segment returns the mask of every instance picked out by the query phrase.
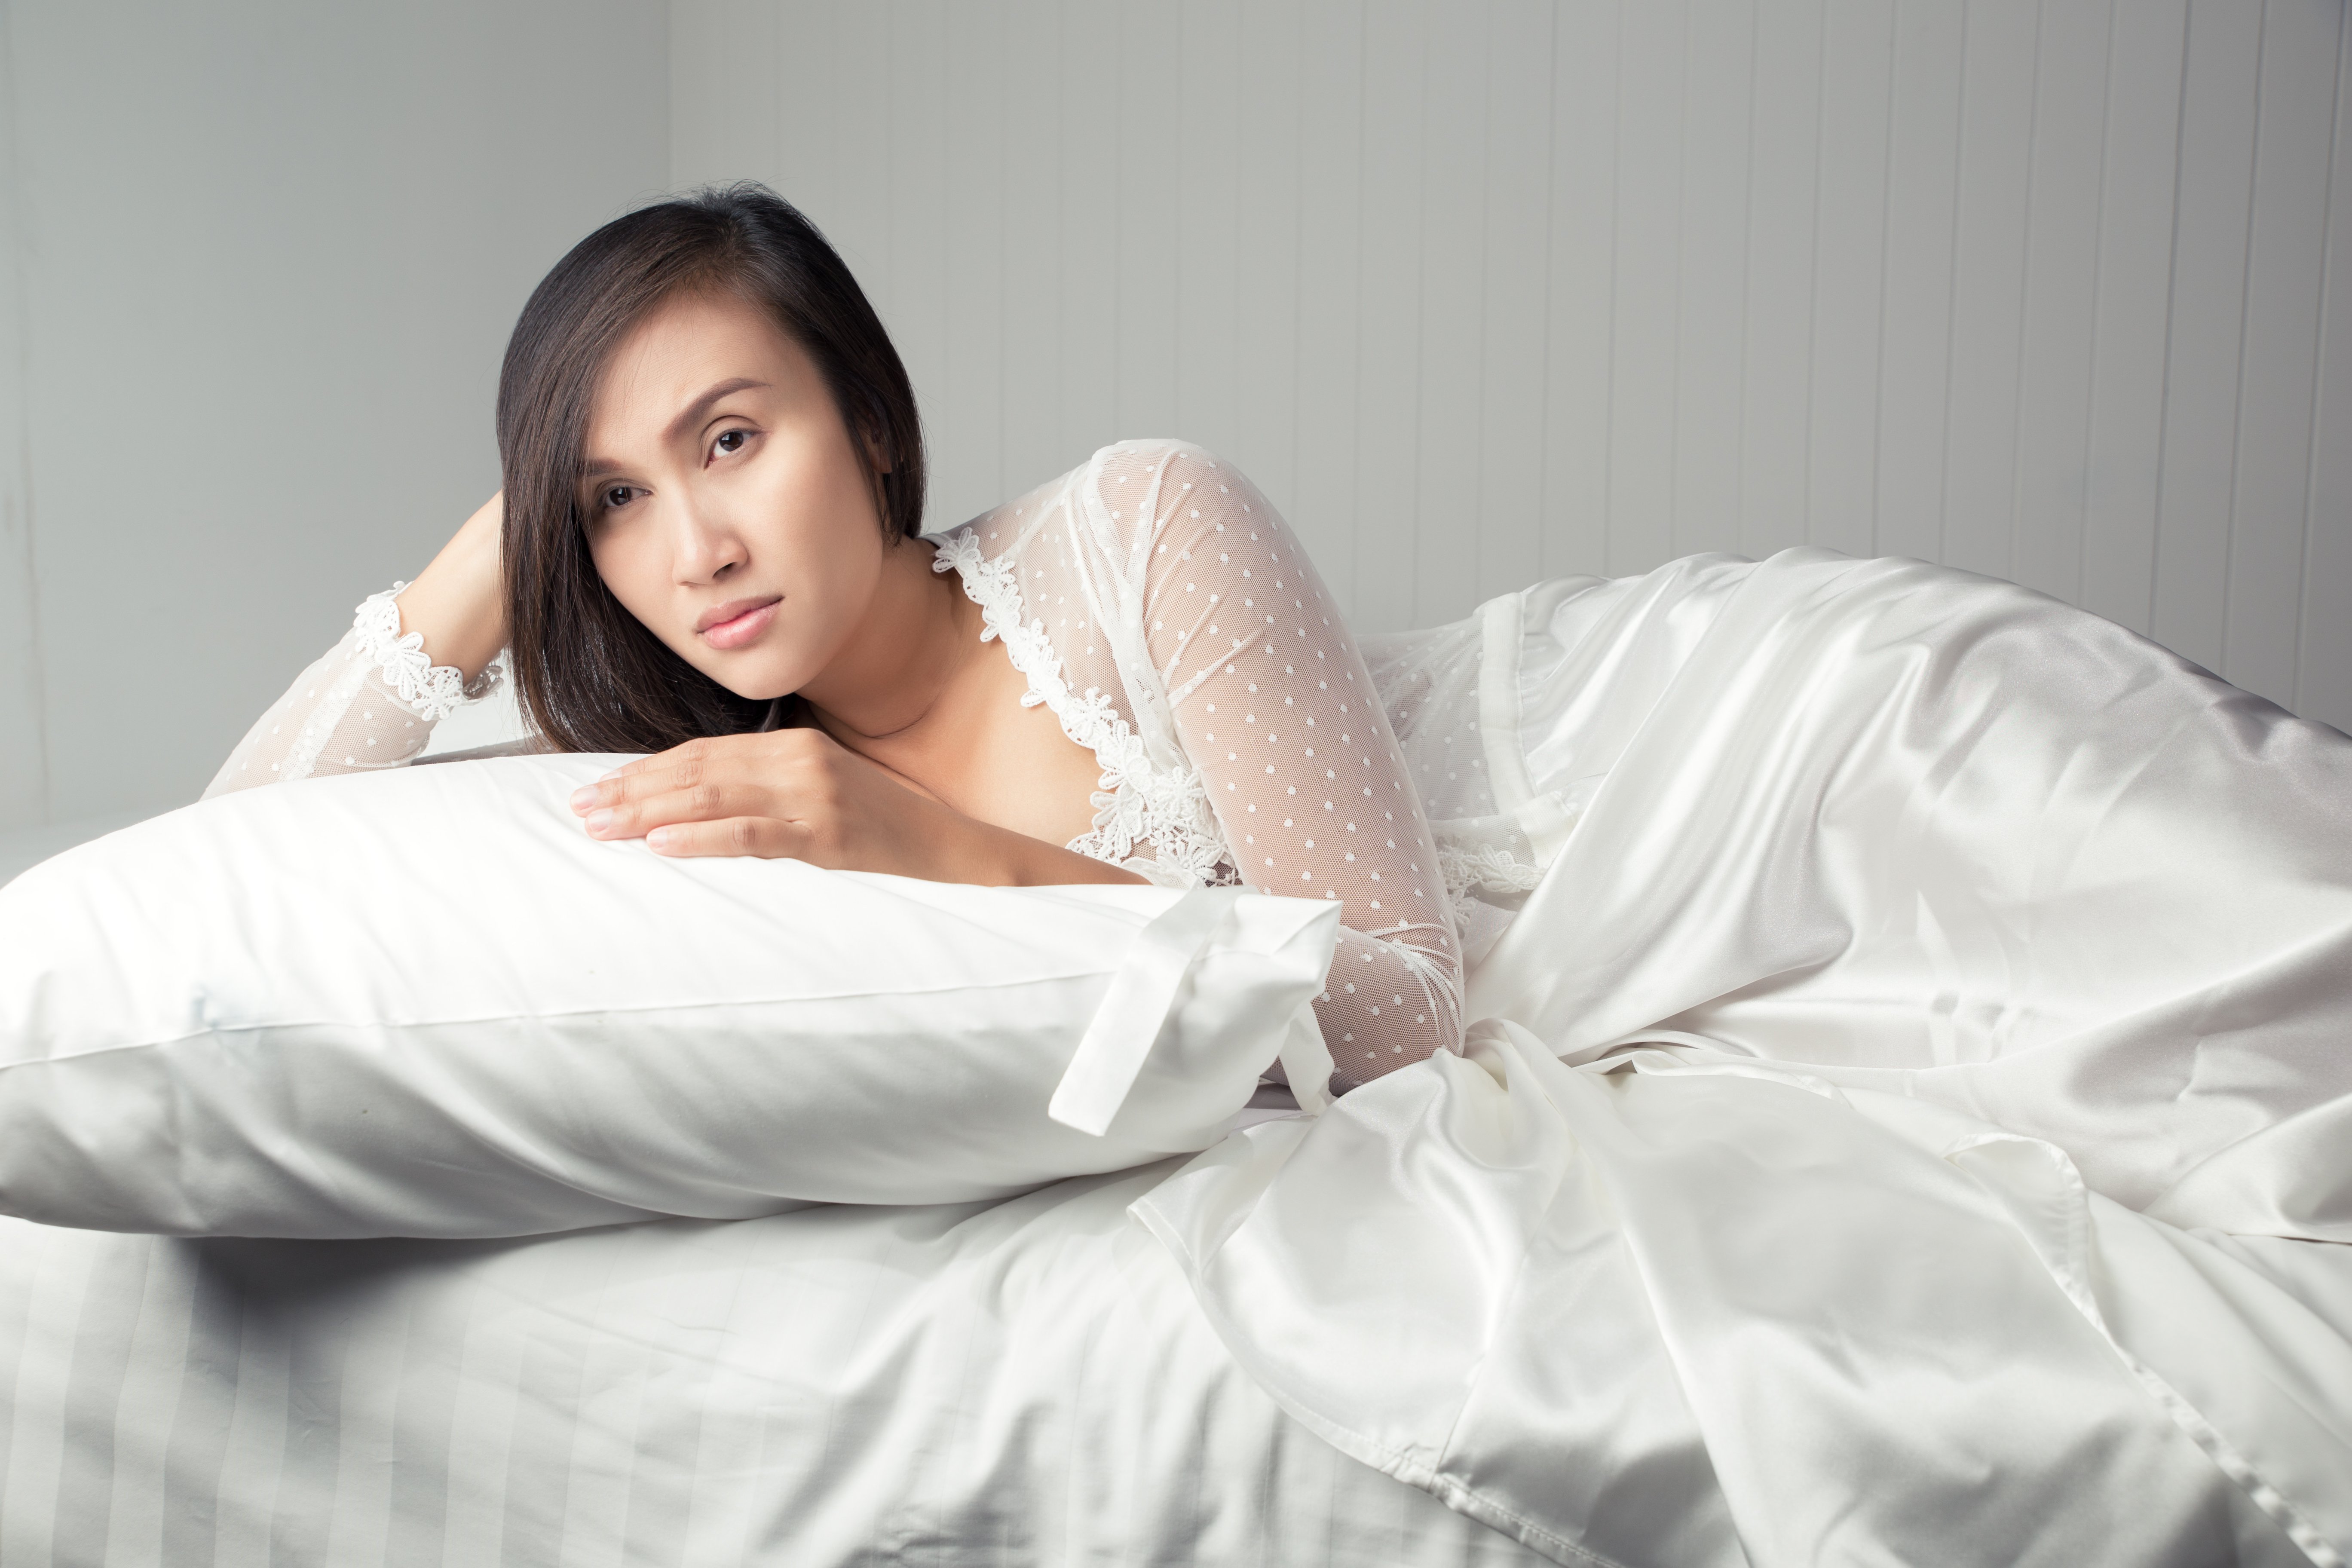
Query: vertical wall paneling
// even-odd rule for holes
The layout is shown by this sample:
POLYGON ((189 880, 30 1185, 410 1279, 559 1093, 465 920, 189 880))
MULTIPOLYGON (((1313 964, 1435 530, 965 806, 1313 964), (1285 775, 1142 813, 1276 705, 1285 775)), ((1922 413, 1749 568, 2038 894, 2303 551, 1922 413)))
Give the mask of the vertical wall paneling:
MULTIPOLYGON (((908 144, 891 127, 892 15, 886 5, 829 5, 823 0, 794 0, 791 10, 803 20, 807 47, 787 66, 795 89, 813 93, 823 105, 824 123, 815 127, 812 151, 824 161, 825 216, 816 218, 860 279, 887 322, 897 331, 890 264, 891 192, 898 174, 892 164, 894 151, 908 144)), ((721 171, 709 171, 700 177, 721 177, 721 171)))
POLYGON ((1821 74, 1818 190, 1812 270, 1813 337, 1808 434, 1805 539, 1860 556, 1874 552, 1876 459, 1893 78, 1894 0, 1830 0, 1823 17, 1821 74))
POLYGON ((1423 249, 1417 221, 1423 197, 1425 24, 1435 19, 1431 8, 1404 0, 1369 0, 1364 8, 1362 134, 1363 184, 1360 237, 1357 404, 1359 437, 1351 614, 1369 626, 1402 626, 1416 620, 1414 522, 1420 500, 1423 249))
POLYGON ((2085 0, 2066 0, 2042 8, 2036 55, 2032 160, 2027 177, 2026 239, 2018 389, 2013 403, 2015 466, 2009 557, 2015 580, 2062 597, 2080 599, 2085 493, 2084 456, 2087 440, 2095 342, 2095 305, 2110 5, 2085 0))
MULTIPOLYGON (((1003 444, 999 466, 1005 492, 1021 492, 1057 474, 1076 460, 1063 447, 1061 425, 1062 383, 1058 315, 1062 273, 1062 31, 1055 8, 1028 3, 1003 5, 1000 75, 979 85, 971 135, 996 134, 1002 150, 999 226, 1001 301, 996 311, 1002 378, 995 395, 1003 444)), ((934 526, 949 521, 948 513, 935 512, 934 526)))
POLYGON ((1286 510, 1341 609, 1362 623, 1352 590, 1360 554, 1355 520, 1363 486, 1358 458, 1361 444, 1355 396, 1361 366, 1358 322, 1363 312, 1364 246, 1359 242, 1364 208, 1364 16, 1356 0, 1307 0, 1301 7, 1301 56, 1297 191, 1298 226, 1295 492, 1270 498, 1286 510))
MULTIPOLYGON (((1478 293, 1480 303, 1478 474, 1480 501, 1472 596, 1479 600, 1535 581, 1541 575, 1542 463, 1550 138, 1553 7, 1545 0, 1502 0, 1488 15, 1483 118, 1484 231, 1478 293)), ((1424 550, 1431 535, 1444 538, 1443 516, 1424 519, 1424 550)))
POLYGON ((1369 630, 1433 622, 1543 574, 1638 572, 1697 550, 1762 555, 1797 543, 1916 556, 2011 577, 2153 635, 2254 689, 2342 724, 2352 713, 2352 263, 2343 0, 673 0, 673 178, 772 177, 838 239, 915 367, 933 435, 938 527, 1060 472, 1113 437, 1173 433, 1225 453, 1290 517, 1345 612, 1369 630))
POLYGON ((1099 67, 1115 86, 1112 124, 1119 154, 1108 215, 1117 235, 1117 385, 1114 423, 1100 438, 1167 435, 1176 427, 1181 236, 1188 216, 1181 208, 1181 132, 1188 79, 1213 67, 1189 59, 1182 45, 1182 13, 1173 8, 1127 6, 1117 9, 1115 53, 1099 67))
MULTIPOLYGON (((672 18, 669 75, 672 161, 682 166, 733 171, 732 177, 776 181, 778 172, 772 161, 780 134, 780 121, 803 100, 801 90, 785 91, 778 75, 780 37, 793 29, 792 9, 753 0, 728 0, 723 4, 681 7, 672 18)), ((806 203, 807 196, 787 186, 792 200, 806 203)))
MULTIPOLYGON (((988 468, 994 468, 992 423, 993 378, 964 384, 950 353, 949 279, 951 271, 968 279, 975 264, 955 226, 973 206, 950 176, 950 157, 970 161, 968 145, 951 151, 948 116, 950 9, 945 0, 908 0, 887 9, 883 58, 888 62, 871 133, 886 140, 885 227, 881 259, 888 326, 921 401, 929 444, 941 463, 934 515, 941 523, 959 521, 994 500, 989 477, 964 468, 986 449, 988 468)), ((958 59, 955 75, 975 63, 958 59)))
POLYGON ((1994 575, 2010 575, 2029 199, 2034 129, 2034 72, 2040 9, 2039 0, 1978 0, 1968 7, 1954 268, 1942 560, 1994 575))
POLYGON ((1118 12, 1093 0, 1062 0, 1058 27, 1060 44, 1056 74, 1040 86, 1055 95, 1060 110, 1055 153, 1059 163, 1060 218, 1054 242, 1057 259, 1056 331, 1060 353, 1057 397, 1060 412, 1056 462, 1040 480, 1083 459, 1095 447, 1134 432, 1120 428, 1118 338, 1121 272, 1117 205, 1120 174, 1119 105, 1122 93, 1118 12))
POLYGON ((2191 0, 2182 97, 2169 335, 2151 635, 2209 668, 2222 666, 2233 471, 2241 382, 2263 7, 2227 0, 2191 0), (2197 366, 2200 374, 2172 375, 2176 366, 2197 366))
POLYGON ((2345 7, 2341 0, 2269 0, 2263 40, 2247 268, 2245 321, 2221 664, 2259 689, 2287 691, 2294 684, 2313 424, 2327 205, 2309 195, 2327 187, 2336 58, 2345 7))
POLYGON ((1620 83, 1641 82, 1646 89, 1616 95, 1618 167, 1612 216, 1615 249, 1609 393, 1611 410, 1606 560, 1613 572, 1619 562, 1671 557, 1678 321, 1675 290, 1683 153, 1684 58, 1688 20, 1684 0, 1658 0, 1623 12, 1615 66, 1620 83))
POLYGON ((26 403, 24 279, 18 260, 26 240, 17 157, 16 100, 9 7, 0 4, 0 734, 10 738, 0 749, 0 831, 40 824, 47 818, 47 742, 32 512, 32 473, 26 403))
POLYGON ((1897 8, 1893 47, 1885 276, 1882 301, 1874 549, 1881 552, 1936 561, 1941 556, 1948 420, 1965 26, 1963 8, 1932 0, 1906 0, 1897 8))
MULTIPOLYGON (((815 0, 777 5, 777 25, 764 52, 754 46, 743 51, 751 60, 765 56, 775 78, 776 119, 767 175, 783 196, 795 204, 839 245, 845 237, 838 232, 844 217, 837 184, 847 162, 835 142, 845 132, 834 101, 835 7, 815 0)), ((730 170, 723 160, 674 139, 674 166, 704 178, 724 178, 730 170)), ((694 87, 684 82, 674 88, 674 115, 680 114, 694 87)), ((697 14, 696 6, 677 6, 672 11, 674 31, 680 28, 697 14)), ((672 50, 674 79, 689 56, 677 41, 672 50)))
POLYGON ((1199 0, 1165 26, 1167 46, 1178 52, 1181 65, 1180 95, 1166 106, 1180 135, 1173 207, 1166 228, 1176 263, 1173 362, 1175 379, 1172 416, 1159 434, 1181 434, 1247 467, 1238 414, 1240 188, 1239 129, 1243 72, 1240 0, 1199 0))
MULTIPOLYGON (((1770 216, 1749 226, 1746 263, 1745 377, 1742 429, 1743 491, 1741 552, 1757 556, 1807 536, 1812 327, 1815 299, 1814 246, 1817 229, 1823 16, 1822 0, 1775 0, 1759 7, 1756 87, 1751 116, 1751 212, 1770 216)), ((1632 570, 1632 560, 1612 559, 1612 571, 1632 570)))
MULTIPOLYGON (((415 574, 499 482, 492 413, 503 348, 530 289, 581 236, 667 187, 673 170, 669 18, 635 0, 511 0, 498 5, 289 6, 268 0, 214 0, 198 7, 9 3, 8 187, 16 199, 9 363, 16 408, 0 416, 1 467, 33 476, 34 612, 24 609, 21 535, 1 550, 0 705, 36 676, 43 686, 49 820, 61 824, 174 807, 196 796, 254 718, 346 629, 361 597, 415 574), (133 439, 119 417, 125 366, 135 366, 142 401, 169 416, 139 420, 133 439), (35 626, 47 646, 31 657, 21 639, 35 626)), ((756 125, 772 112, 773 78, 752 69, 719 109, 756 125)), ((20 778, 26 727, 0 714, 0 774, 20 778)), ((755 35, 772 24, 766 5, 730 14, 755 35)))
POLYGON ((2352 168, 2352 25, 2339 28, 2332 110, 2330 169, 2315 417, 2315 430, 2305 516, 2306 557, 2300 594, 2300 634, 2296 685, 2293 692, 2275 694, 2299 712, 2352 733, 2352 440, 2346 437, 2352 429, 2352 195, 2345 189, 2352 168))
POLYGON ((2107 59, 2088 430, 2084 461, 2085 484, 2080 604, 2145 634, 2152 599, 2170 298, 2181 86, 2188 23, 2187 0, 2141 0, 2112 6, 2107 59))
POLYGON ((1488 15, 1478 7, 1454 14, 1426 13, 1419 48, 1424 97, 1420 153, 1424 163, 1420 243, 1418 375, 1414 433, 1419 448, 1412 513, 1413 523, 1411 620, 1429 623, 1475 602, 1477 551, 1464 536, 1476 537, 1482 509, 1484 305, 1488 15))
POLYGON ((1676 311, 1673 448, 1674 553, 1738 550, 1741 500, 1740 438, 1744 382, 1744 279, 1751 202, 1748 153, 1755 57, 1756 8, 1747 0, 1690 0, 1683 74, 1683 150, 1674 286, 1676 311))
POLYGON ((1616 251, 1612 230, 1618 168, 1616 142, 1619 9, 1613 5, 1558 6, 1554 17, 1551 188, 1548 255, 1550 292, 1547 316, 1542 567, 1547 574, 1604 573, 1606 563, 1611 413, 1609 384, 1616 251))
POLYGON ((943 132, 949 223, 940 258, 944 273, 946 380, 939 469, 947 481, 961 487, 935 515, 940 522, 976 515, 1003 499, 1010 478, 1005 471, 1003 408, 1005 313, 999 306, 1005 295, 1005 186, 1003 108, 1010 74, 1004 56, 1003 6, 995 0, 960 0, 947 6, 943 132))
MULTIPOLYGON (((1234 85, 1231 136, 1218 143, 1234 192, 1234 301, 1230 335, 1210 334, 1232 356, 1230 403, 1213 403, 1217 416, 1230 421, 1233 434, 1216 439, 1268 494, 1288 506, 1298 497, 1298 391, 1303 378, 1299 342, 1307 303, 1302 297, 1301 234, 1307 192, 1303 189, 1306 45, 1301 7, 1247 5, 1220 14, 1234 20, 1217 28, 1234 85)), ((1193 361, 1204 381, 1215 380, 1202 361, 1193 361)), ((1304 538, 1310 520, 1292 518, 1304 538)))

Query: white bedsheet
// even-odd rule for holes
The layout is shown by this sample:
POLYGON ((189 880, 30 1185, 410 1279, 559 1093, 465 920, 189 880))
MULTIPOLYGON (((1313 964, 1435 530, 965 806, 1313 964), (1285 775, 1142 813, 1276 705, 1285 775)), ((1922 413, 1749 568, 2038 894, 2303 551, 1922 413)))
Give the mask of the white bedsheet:
POLYGON ((1162 1249, 1123 1211, 1171 1166, 1075 1180, 999 1204, 916 1209, 827 1208, 751 1221, 659 1223, 508 1243, 186 1241, 58 1230, 0 1220, 0 1561, 14 1568, 47 1564, 917 1564, 1224 1563, 1496 1568, 1541 1561, 1521 1545, 1336 1451, 1286 1415, 1233 1364, 1162 1249))

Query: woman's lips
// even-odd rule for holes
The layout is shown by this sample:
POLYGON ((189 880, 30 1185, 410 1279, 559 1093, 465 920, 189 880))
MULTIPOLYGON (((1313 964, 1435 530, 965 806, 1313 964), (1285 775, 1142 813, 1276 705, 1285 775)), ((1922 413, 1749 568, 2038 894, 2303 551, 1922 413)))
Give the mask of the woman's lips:
MULTIPOLYGON (((780 598, 754 602, 739 612, 701 628, 700 634, 710 646, 722 650, 740 647, 757 639, 774 619, 780 598)), ((720 606, 720 614, 735 610, 736 605, 720 606)))

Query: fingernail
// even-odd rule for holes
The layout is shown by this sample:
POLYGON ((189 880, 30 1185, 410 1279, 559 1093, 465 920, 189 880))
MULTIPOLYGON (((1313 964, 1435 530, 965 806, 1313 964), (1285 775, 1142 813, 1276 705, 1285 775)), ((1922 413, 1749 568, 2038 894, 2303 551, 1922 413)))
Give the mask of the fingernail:
POLYGON ((615 769, 599 776, 598 783, 607 782, 622 776, 623 770, 615 769))
POLYGON ((592 785, 576 790, 570 798, 570 805, 577 812, 585 812, 596 805, 600 793, 595 786, 592 785))
POLYGON ((591 813, 586 816, 584 825, 587 831, 593 835, 601 835, 611 826, 614 818, 614 812, 609 809, 600 809, 591 813))
POLYGON ((648 847, 657 852, 666 851, 671 839, 671 831, 667 827, 654 829, 646 835, 646 842, 648 847))

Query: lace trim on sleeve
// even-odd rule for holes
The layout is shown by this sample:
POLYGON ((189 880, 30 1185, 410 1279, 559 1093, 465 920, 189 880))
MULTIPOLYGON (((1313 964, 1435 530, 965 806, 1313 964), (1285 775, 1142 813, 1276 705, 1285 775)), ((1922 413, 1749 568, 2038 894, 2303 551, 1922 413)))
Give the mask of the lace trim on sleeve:
POLYGON ((1516 859, 1507 850, 1487 846, 1464 846, 1440 841, 1437 846, 1438 860, 1449 901, 1458 907, 1482 889, 1508 893, 1532 892, 1541 880, 1542 868, 1516 859))
POLYGON ((496 690, 503 677, 503 665, 495 659, 468 683, 456 667, 433 665, 424 650, 422 633, 402 634, 396 595, 409 584, 401 580, 390 589, 370 596, 356 607, 353 626, 362 659, 381 668, 399 701, 422 720, 436 723, 467 702, 478 700, 496 690))
POLYGON ((1020 589, 1006 561, 984 557, 976 537, 961 530, 930 538, 938 552, 931 568, 936 572, 957 571, 966 594, 983 612, 982 641, 998 638, 1029 685, 1024 706, 1047 705, 1069 739, 1092 752, 1101 768, 1100 789, 1090 798, 1097 810, 1094 828, 1066 847, 1099 860, 1133 867, 1132 851, 1139 841, 1152 846, 1160 869, 1176 871, 1192 887, 1235 880, 1223 862, 1227 852, 1197 768, 1180 772, 1154 767, 1144 742, 1114 710, 1110 697, 1093 687, 1081 695, 1071 690, 1042 619, 1024 624, 1020 589))

